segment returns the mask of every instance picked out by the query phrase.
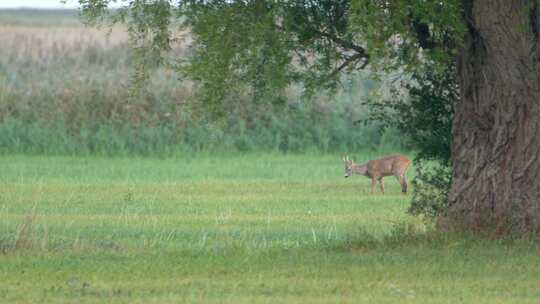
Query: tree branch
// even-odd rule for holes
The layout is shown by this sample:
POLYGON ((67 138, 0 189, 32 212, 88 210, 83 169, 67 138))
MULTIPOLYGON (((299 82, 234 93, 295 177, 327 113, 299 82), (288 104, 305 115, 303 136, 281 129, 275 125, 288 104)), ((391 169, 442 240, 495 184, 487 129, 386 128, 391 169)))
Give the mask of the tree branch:
MULTIPOLYGON (((309 31, 319 38, 313 38, 316 39, 326 39, 328 40, 338 47, 346 51, 352 51, 356 53, 348 57, 342 50, 342 56, 346 58, 341 64, 328 75, 327 79, 330 79, 334 77, 339 73, 352 64, 356 64, 360 60, 364 59, 363 63, 360 67, 360 69, 364 69, 369 63, 369 55, 364 47, 360 46, 349 40, 344 39, 333 33, 328 32, 323 30, 320 30, 313 25, 309 25, 305 30, 309 31)), ((275 24, 276 28, 281 31, 288 32, 286 28, 278 24, 275 24)), ((314 12, 312 12, 313 17, 314 16, 318 15, 314 12)), ((320 21, 312 21, 318 24, 320 21)))
POLYGON ((324 37, 328 39, 336 44, 340 45, 342 48, 355 51, 359 54, 361 54, 368 60, 369 56, 364 48, 351 42, 352 41, 345 40, 341 38, 326 32, 317 30, 318 29, 313 29, 314 33, 318 34, 319 36, 324 37))
POLYGON ((347 59, 328 76, 328 80, 329 79, 333 78, 344 69, 353 63, 357 62, 361 59, 366 59, 360 68, 361 69, 365 68, 367 65, 369 61, 365 58, 363 54, 358 53, 348 58, 347 59))

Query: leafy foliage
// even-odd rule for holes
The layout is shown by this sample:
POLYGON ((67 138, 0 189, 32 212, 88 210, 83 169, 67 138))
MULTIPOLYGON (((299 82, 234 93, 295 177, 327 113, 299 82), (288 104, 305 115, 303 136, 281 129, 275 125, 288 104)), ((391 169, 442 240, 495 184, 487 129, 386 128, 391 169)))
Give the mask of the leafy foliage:
POLYGON ((400 0, 390 1, 368 0, 310 1, 306 0, 288 1, 225 1, 221 0, 207 1, 133 1, 119 11, 107 11, 106 6, 112 0, 81 0, 82 13, 90 21, 96 21, 104 18, 113 22, 127 22, 133 35, 132 40, 136 46, 140 36, 147 37, 151 50, 166 50, 170 35, 167 29, 171 26, 170 19, 175 16, 188 28, 193 36, 193 55, 178 66, 182 75, 198 82, 201 88, 200 98, 212 111, 219 112, 223 110, 223 104, 247 89, 253 101, 278 102, 283 101, 283 92, 291 83, 302 83, 307 97, 321 90, 335 90, 343 73, 365 68, 369 64, 373 69, 389 70, 404 66, 409 70, 414 70, 423 64, 425 58, 440 59, 453 55, 454 46, 462 35, 463 28, 460 16, 459 1, 413 0, 400 0))
POLYGON ((162 63, 164 58, 163 54, 170 50, 171 35, 170 33, 171 21, 174 11, 170 1, 156 1, 136 0, 130 1, 128 6, 113 10, 108 9, 108 4, 117 1, 105 0, 79 0, 81 8, 81 15, 86 22, 93 25, 123 23, 127 25, 131 46, 134 52, 132 56, 134 63, 135 70, 133 74, 133 91, 138 96, 144 88, 149 75, 149 71, 158 64, 162 63))
POLYGON ((433 218, 444 214, 448 208, 447 199, 452 180, 452 176, 451 167, 441 162, 430 163, 420 160, 415 162, 416 175, 412 182, 414 191, 411 203, 408 212, 414 215, 422 215, 429 218, 433 218))
POLYGON ((291 40, 276 31, 274 11, 269 3, 261 2, 225 2, 207 6, 195 3, 185 9, 187 20, 195 40, 193 47, 193 54, 189 61, 182 60, 180 67, 182 74, 186 77, 196 80, 200 86, 200 92, 199 99, 205 102, 206 108, 216 113, 224 110, 224 102, 236 99, 247 90, 254 101, 266 100, 275 103, 281 103, 284 99, 283 90, 291 81, 293 74, 288 69, 292 59, 289 52, 291 40))
POLYGON ((454 112, 454 105, 459 98, 459 90, 456 77, 456 68, 454 63, 442 68, 437 65, 425 65, 422 71, 416 71, 408 78, 392 88, 391 97, 384 99, 379 97, 370 99, 365 103, 371 108, 370 120, 384 122, 386 126, 396 127, 403 133, 409 135, 411 146, 418 151, 417 160, 433 160, 438 161, 445 165, 449 165, 450 159, 452 119, 454 112))

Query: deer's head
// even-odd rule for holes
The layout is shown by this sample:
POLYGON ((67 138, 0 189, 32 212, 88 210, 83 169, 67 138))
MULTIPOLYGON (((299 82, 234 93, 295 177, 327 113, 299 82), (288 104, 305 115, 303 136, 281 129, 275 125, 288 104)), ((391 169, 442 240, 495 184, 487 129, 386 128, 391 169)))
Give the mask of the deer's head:
POLYGON ((353 173, 354 161, 349 159, 349 157, 347 156, 342 158, 343 161, 345 166, 345 173, 344 177, 346 178, 350 177, 353 173))

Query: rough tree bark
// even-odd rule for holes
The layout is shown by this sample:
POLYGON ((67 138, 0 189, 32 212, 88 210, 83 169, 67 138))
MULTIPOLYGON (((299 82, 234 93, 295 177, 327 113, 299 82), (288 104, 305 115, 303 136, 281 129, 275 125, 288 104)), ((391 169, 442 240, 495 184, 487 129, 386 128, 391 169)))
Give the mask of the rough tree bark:
POLYGON ((453 127, 453 183, 449 196, 449 219, 466 229, 504 234, 512 232, 540 232, 540 45, 539 6, 537 0, 463 0, 465 19, 469 28, 459 60, 459 74, 461 99, 456 109, 453 127))

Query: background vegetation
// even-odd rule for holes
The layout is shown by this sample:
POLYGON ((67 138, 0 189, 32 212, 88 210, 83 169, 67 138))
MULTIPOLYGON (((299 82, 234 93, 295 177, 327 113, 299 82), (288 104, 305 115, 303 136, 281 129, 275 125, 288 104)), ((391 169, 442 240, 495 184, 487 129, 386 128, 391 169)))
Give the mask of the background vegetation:
MULTIPOLYGON (((380 123, 363 124, 358 122, 366 118, 366 109, 362 102, 372 90, 376 90, 379 85, 365 74, 357 74, 343 80, 341 88, 333 98, 321 94, 307 100, 301 98, 301 87, 289 87, 282 104, 254 104, 243 92, 238 92, 226 105, 224 118, 217 120, 205 108, 200 106, 196 97, 197 87, 189 81, 179 81, 178 75, 171 66, 160 67, 149 73, 148 85, 141 95, 133 94, 132 82, 134 75, 133 49, 128 46, 128 34, 123 26, 114 26, 107 36, 108 28, 92 28, 83 26, 74 11, 2 11, 0 15, 0 38, 4 44, 0 52, 0 153, 94 154, 109 155, 173 155, 181 153, 223 151, 339 152, 382 149, 395 150, 401 149, 405 141, 395 128, 383 128, 380 123)), ((189 51, 186 47, 189 36, 174 43, 170 56, 175 58, 185 56, 189 51)), ((176 37, 182 37, 181 33, 175 33, 176 37)))

